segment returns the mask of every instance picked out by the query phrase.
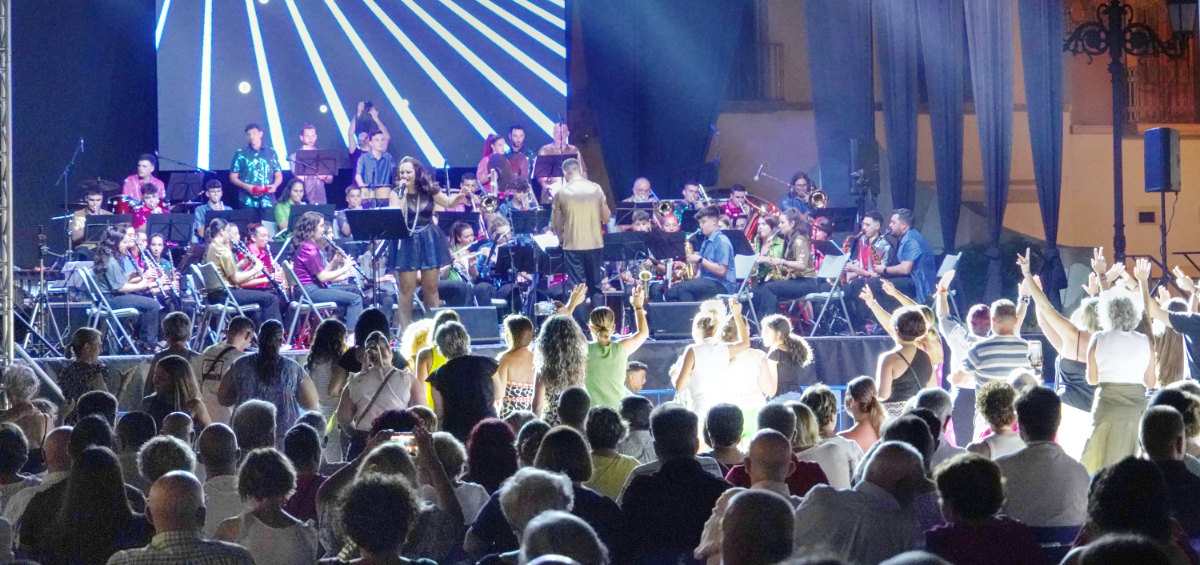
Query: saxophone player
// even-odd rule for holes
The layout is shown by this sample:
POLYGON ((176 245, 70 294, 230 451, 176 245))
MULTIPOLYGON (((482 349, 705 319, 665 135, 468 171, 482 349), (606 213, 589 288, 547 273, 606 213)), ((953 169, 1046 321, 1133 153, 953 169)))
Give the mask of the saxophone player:
POLYGON ((802 297, 817 290, 818 286, 810 236, 810 228, 798 209, 791 208, 784 210, 779 219, 779 232, 784 239, 784 257, 760 257, 758 261, 779 269, 783 279, 773 280, 756 288, 753 299, 756 312, 763 317, 780 312, 779 307, 780 300, 788 300, 802 297))
POLYGON ((870 278, 879 276, 874 267, 888 264, 892 250, 892 246, 882 232, 882 215, 876 211, 869 211, 864 216, 860 225, 861 231, 859 235, 851 240, 848 247, 845 251, 851 254, 851 259, 846 268, 848 272, 848 279, 860 277, 870 278))
POLYGON ((729 238, 718 229, 718 222, 721 212, 717 206, 707 206, 697 211, 695 215, 702 237, 698 248, 684 259, 695 268, 696 277, 681 282, 671 287, 665 294, 667 301, 682 301, 693 302, 705 300, 720 294, 734 292, 736 285, 736 278, 734 268, 734 250, 729 238))
POLYGON ((759 285, 783 278, 781 271, 777 268, 770 265, 766 259, 775 258, 782 258, 784 254, 784 242, 779 233, 779 218, 775 216, 762 216, 757 226, 756 236, 752 242, 756 255, 760 258, 752 275, 753 284, 759 285))

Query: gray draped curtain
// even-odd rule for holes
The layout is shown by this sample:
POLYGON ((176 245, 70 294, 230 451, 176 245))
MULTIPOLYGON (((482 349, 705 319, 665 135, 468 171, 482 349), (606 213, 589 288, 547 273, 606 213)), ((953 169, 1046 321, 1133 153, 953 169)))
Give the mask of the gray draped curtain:
POLYGON ((920 34, 918 23, 917 0, 874 0, 874 19, 881 86, 889 172, 893 208, 915 208, 917 151, 917 114, 919 94, 920 34))
POLYGON ((962 199, 963 155, 963 112, 966 47, 963 0, 918 0, 921 47, 932 135, 938 206, 944 247, 948 253, 954 249, 962 199))
POLYGON ((875 140, 872 53, 869 47, 872 41, 871 0, 804 0, 806 41, 812 89, 822 188, 837 202, 853 201, 849 193, 850 139, 875 140))
POLYGON ((999 245, 1008 193, 1010 175, 1013 98, 1013 67, 1012 0, 965 0, 965 11, 973 92, 979 132, 985 190, 987 230, 989 239, 987 254, 988 262, 985 299, 991 301, 1002 296, 1002 262, 1013 259, 1001 257, 999 245))
POLYGON ((1061 307, 1059 291, 1067 287, 1066 276, 1057 246, 1062 168, 1063 108, 1063 54, 1060 46, 1063 27, 1063 12, 1060 0, 1020 0, 1019 5, 1019 24, 1022 43, 1023 65, 1035 179, 1046 244, 1041 275, 1043 289, 1056 307, 1061 307))

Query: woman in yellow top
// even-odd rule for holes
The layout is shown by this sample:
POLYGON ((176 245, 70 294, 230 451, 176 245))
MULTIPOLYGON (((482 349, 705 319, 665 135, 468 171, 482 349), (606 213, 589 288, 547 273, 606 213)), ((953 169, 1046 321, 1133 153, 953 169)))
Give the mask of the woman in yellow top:
MULTIPOLYGON (((416 356, 417 377, 420 382, 424 386, 429 406, 433 406, 432 388, 428 381, 429 375, 447 362, 446 358, 431 341, 430 345, 420 350, 416 356)), ((452 310, 441 310, 434 318, 432 327, 427 336, 433 337, 441 326, 449 322, 461 322, 458 314, 452 310)))
POLYGON ((625 437, 627 429, 616 410, 605 406, 596 406, 589 411, 586 427, 587 440, 591 447, 591 456, 593 471, 590 479, 584 485, 615 501, 618 497, 630 473, 640 462, 635 458, 619 453, 616 448, 621 439, 625 437))

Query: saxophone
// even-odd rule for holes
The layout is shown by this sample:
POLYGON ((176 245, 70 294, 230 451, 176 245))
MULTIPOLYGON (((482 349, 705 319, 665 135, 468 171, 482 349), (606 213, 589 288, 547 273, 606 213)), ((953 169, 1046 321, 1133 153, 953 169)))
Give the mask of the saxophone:
MULTIPOLYGON (((683 278, 685 280, 689 280, 695 278, 697 275, 697 263, 687 262, 685 261, 686 266, 683 278)), ((685 239, 685 258, 694 253, 694 248, 690 240, 691 239, 685 239)))

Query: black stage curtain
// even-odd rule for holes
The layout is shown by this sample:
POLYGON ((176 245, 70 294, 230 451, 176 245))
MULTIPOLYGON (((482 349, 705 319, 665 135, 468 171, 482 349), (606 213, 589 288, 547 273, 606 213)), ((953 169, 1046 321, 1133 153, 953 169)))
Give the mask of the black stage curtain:
POLYGON ((587 69, 587 91, 596 120, 612 191, 617 200, 629 196, 634 178, 646 176, 662 198, 677 197, 686 171, 704 162, 710 124, 715 124, 725 92, 740 22, 749 0, 611 0, 578 2, 583 46, 587 69))
POLYGON ((60 250, 66 246, 66 225, 62 222, 51 222, 48 218, 63 214, 63 187, 53 185, 82 137, 87 147, 71 171, 68 201, 82 200, 83 195, 75 185, 86 178, 101 177, 118 182, 135 171, 137 155, 153 152, 157 144, 155 29, 155 0, 107 0, 103 2, 81 2, 77 0, 46 0, 37 2, 12 2, 14 201, 14 253, 18 266, 27 267, 35 265, 37 252, 35 236, 39 224, 50 234, 49 245, 60 250))

